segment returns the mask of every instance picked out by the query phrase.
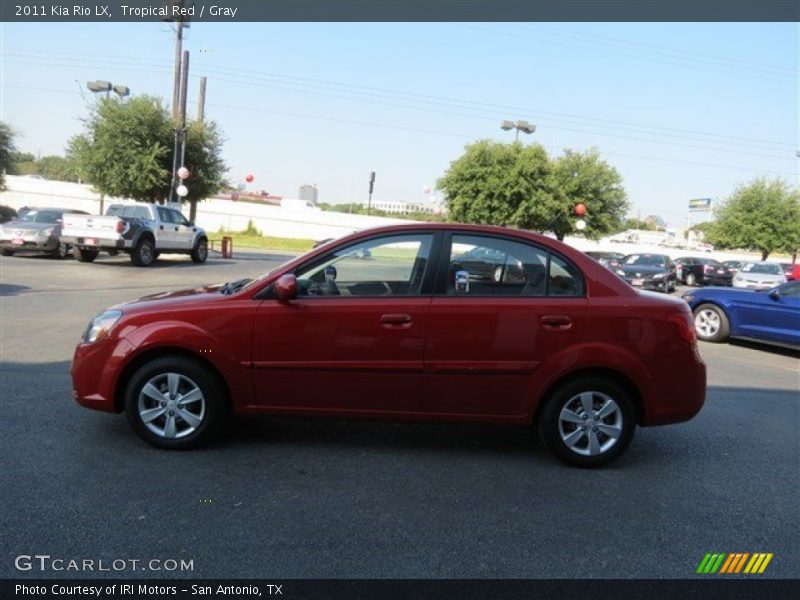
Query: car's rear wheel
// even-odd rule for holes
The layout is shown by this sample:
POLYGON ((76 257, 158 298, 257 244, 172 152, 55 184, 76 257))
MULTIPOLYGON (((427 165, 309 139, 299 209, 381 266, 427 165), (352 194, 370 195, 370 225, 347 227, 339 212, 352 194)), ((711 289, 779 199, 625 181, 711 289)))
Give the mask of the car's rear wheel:
POLYGON ((94 261, 97 257, 100 251, 93 249, 77 247, 76 245, 73 249, 73 254, 79 262, 89 263, 94 261))
POLYGON ((696 278, 694 274, 690 273, 686 275, 685 281, 686 285, 692 287, 696 285, 696 278))
POLYGON ((194 263, 202 264, 206 262, 208 255, 208 244, 207 240, 203 238, 198 240, 192 250, 191 254, 191 258, 194 263))
POLYGON ((591 468, 603 466, 617 458, 623 453, 633 438, 636 422, 634 406, 628 392, 615 382, 600 377, 588 376, 575 379, 557 389, 546 401, 538 422, 540 435, 547 448, 561 461, 578 467, 591 468))
POLYGON ((130 379, 125 392, 125 407, 129 423, 136 433, 150 444, 167 449, 186 449, 205 444, 218 434, 227 414, 227 406, 224 388, 216 378, 195 361, 182 357, 162 357, 144 365, 130 379))
POLYGON ((725 341, 729 337, 730 329, 729 321, 725 312, 719 307, 713 304, 700 304, 694 311, 695 330, 699 339, 705 341, 717 343, 725 341))
POLYGON ((132 250, 130 256, 132 263, 136 266, 145 267, 151 265, 156 259, 154 242, 149 238, 142 238, 132 250))

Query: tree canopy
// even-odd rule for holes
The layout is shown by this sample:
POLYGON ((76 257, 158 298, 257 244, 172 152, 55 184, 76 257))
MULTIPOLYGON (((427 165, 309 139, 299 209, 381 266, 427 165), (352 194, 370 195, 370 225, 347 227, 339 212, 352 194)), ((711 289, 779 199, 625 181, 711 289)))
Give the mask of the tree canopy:
POLYGON ((9 169, 11 154, 15 151, 14 142, 14 133, 10 126, 3 122, 0 122, 0 191, 5 190, 5 174, 9 169))
POLYGON ((719 248, 733 248, 754 249, 760 251, 764 261, 772 252, 786 252, 794 255, 800 247, 800 191, 781 179, 769 180, 765 178, 757 178, 751 182, 740 186, 733 193, 715 212, 716 219, 708 229, 707 234, 709 241, 719 248))
MULTIPOLYGON (((82 179, 90 183, 102 194, 131 198, 140 201, 155 202, 167 200, 170 191, 175 124, 160 99, 147 96, 139 96, 128 99, 104 98, 96 103, 85 123, 85 131, 69 141, 67 158, 74 161, 76 170, 82 179)), ((192 174, 186 182, 189 192, 185 199, 192 203, 192 217, 197 201, 215 194, 223 187, 226 168, 221 156, 222 138, 214 122, 204 123, 194 122, 187 126, 185 164, 192 174)))
POLYGON ((543 232, 552 230, 560 240, 575 229, 574 206, 584 204, 587 210, 584 218, 587 228, 582 232, 589 237, 597 237, 618 229, 629 206, 619 173, 600 158, 595 149, 584 153, 568 151, 562 156, 552 160, 540 144, 502 143, 481 140, 467 146, 463 155, 454 161, 437 185, 444 193, 450 217, 461 222, 511 226, 543 232))

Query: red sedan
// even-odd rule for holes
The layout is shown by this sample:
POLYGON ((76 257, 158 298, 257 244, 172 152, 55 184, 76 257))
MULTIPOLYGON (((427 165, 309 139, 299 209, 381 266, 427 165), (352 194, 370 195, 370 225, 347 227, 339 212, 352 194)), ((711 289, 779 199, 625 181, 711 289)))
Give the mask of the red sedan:
POLYGON ((600 466, 619 456, 631 441, 636 427, 689 421, 703 407, 706 383, 705 366, 697 352, 692 314, 684 301, 636 290, 591 258, 555 240, 520 230, 465 225, 415 224, 362 231, 309 252, 257 279, 154 295, 111 308, 92 320, 75 352, 72 367, 75 400, 85 407, 112 412, 125 411, 132 428, 147 441, 162 448, 188 448, 211 440, 229 413, 473 421, 535 426, 548 448, 561 460, 581 466, 600 466))

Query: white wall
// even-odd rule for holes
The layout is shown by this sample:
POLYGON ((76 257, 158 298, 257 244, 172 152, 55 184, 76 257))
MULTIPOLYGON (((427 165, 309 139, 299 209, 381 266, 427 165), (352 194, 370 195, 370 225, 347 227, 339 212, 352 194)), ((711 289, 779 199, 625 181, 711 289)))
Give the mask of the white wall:
MULTIPOLYGON (((317 240, 340 237, 356 230, 379 226, 412 222, 407 220, 341 213, 302 208, 291 208, 219 199, 211 199, 198 203, 196 223, 213 235, 221 228, 231 231, 245 230, 250 220, 263 235, 317 240)), ((0 193, 0 203, 16 209, 26 206, 73 208, 96 214, 100 211, 99 194, 93 192, 89 185, 42 180, 26 177, 6 176, 6 192, 0 193)), ((105 207, 119 200, 119 198, 105 198, 105 207)), ((189 208, 187 204, 183 212, 188 216, 189 208)))

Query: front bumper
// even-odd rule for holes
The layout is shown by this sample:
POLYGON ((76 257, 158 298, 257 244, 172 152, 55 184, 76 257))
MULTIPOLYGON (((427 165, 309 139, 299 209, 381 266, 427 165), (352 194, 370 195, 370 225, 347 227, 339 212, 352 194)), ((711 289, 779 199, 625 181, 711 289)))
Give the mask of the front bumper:
POLYGON ((21 238, 12 239, 8 238, 4 239, 0 239, 0 246, 3 250, 24 251, 33 251, 50 252, 54 251, 58 248, 60 241, 58 237, 52 235, 47 237, 21 238))
POLYGON ((706 285, 721 286, 731 286, 734 279, 730 276, 708 275, 703 275, 701 278, 701 282, 706 285))
POLYGON ((125 339, 108 338, 91 344, 79 343, 75 350, 71 367, 71 373, 73 384, 73 397, 78 404, 91 409, 112 412, 120 412, 122 406, 117 404, 116 385, 123 366, 134 349, 133 345, 125 339))
POLYGON ((665 292, 667 288, 668 282, 667 278, 659 279, 637 279, 625 277, 625 281, 633 287, 644 290, 665 292))

